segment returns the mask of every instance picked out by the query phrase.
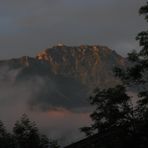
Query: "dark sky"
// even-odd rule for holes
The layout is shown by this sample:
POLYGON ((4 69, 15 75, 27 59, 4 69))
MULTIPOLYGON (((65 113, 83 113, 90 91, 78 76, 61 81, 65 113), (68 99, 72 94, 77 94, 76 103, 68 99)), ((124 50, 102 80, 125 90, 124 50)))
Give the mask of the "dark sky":
POLYGON ((25 55, 34 56, 41 50, 43 49, 61 42, 67 45, 94 44, 106 45, 124 55, 130 50, 138 47, 135 38, 136 34, 146 28, 146 24, 143 17, 139 17, 138 10, 140 6, 145 4, 146 0, 0 0, 0 59, 4 59, 8 58, 17 57, 25 55))

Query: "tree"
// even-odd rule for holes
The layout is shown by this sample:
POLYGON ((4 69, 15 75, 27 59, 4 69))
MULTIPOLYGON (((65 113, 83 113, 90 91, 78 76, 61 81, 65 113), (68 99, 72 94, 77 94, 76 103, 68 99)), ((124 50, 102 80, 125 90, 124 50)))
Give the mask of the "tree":
POLYGON ((14 127, 13 129, 13 133, 11 134, 7 132, 2 122, 0 120, 0 148, 60 148, 60 146, 58 144, 57 140, 49 140, 46 135, 44 135, 40 134, 38 129, 35 123, 35 122, 30 121, 28 117, 24 114, 21 118, 21 119, 16 122, 14 127))
POLYGON ((13 148, 17 148, 15 146, 15 140, 14 140, 12 135, 7 132, 2 122, 0 120, 0 147, 3 148, 11 148, 9 147, 13 148))
POLYGON ((40 135, 40 134, 37 127, 36 127, 35 123, 30 121, 26 115, 23 115, 21 119, 19 120, 21 121, 17 121, 13 129, 15 140, 16 138, 17 147, 20 148, 48 148, 49 146, 49 142, 47 137, 43 135, 40 135))
POLYGON ((135 130, 134 123, 134 119, 133 110, 131 105, 130 98, 126 93, 126 90, 124 86, 120 85, 119 85, 114 88, 104 89, 103 90, 97 89, 95 90, 93 95, 90 98, 90 103, 96 107, 95 111, 90 115, 91 119, 93 120, 93 124, 89 127, 85 127, 80 129, 88 135, 90 135, 93 133, 97 133, 102 141, 108 141, 100 144, 107 147, 123 147, 127 146, 127 141, 128 143, 130 138, 131 140, 131 134, 136 131, 133 130, 135 130))
MULTIPOLYGON (((137 52, 138 51, 134 51, 130 53, 129 52, 128 58, 130 62, 131 60, 132 66, 130 67, 128 67, 126 71, 122 70, 123 69, 117 68, 115 69, 116 75, 121 78, 125 85, 126 84, 128 87, 133 86, 137 87, 139 88, 137 94, 138 92, 139 101, 138 99, 136 108, 137 122, 137 126, 136 124, 137 130, 137 138, 138 136, 141 142, 140 143, 141 148, 142 147, 144 147, 148 146, 148 103, 148 30, 147 30, 139 33, 136 38, 139 42, 139 44, 141 48, 141 50, 137 52)), ((146 22, 148 22, 148 3, 147 1, 146 5, 141 7, 139 11, 140 15, 143 15, 145 18, 146 22)))
MULTIPOLYGON (((147 114, 148 110, 148 30, 147 30, 139 33, 136 38, 139 42, 140 47, 142 48, 139 52, 135 51, 132 52, 128 54, 128 58, 129 60, 132 64, 132 66, 127 68, 125 71, 119 68, 116 68, 115 70, 116 76, 117 76, 128 86, 134 85, 135 87, 140 86, 139 88, 138 95, 140 99, 137 103, 139 103, 138 104, 137 108, 141 110, 139 116, 140 117, 142 118, 143 117, 147 114)), ((144 15, 146 21, 148 22, 148 1, 146 5, 141 7, 139 11, 140 15, 144 15)))
POLYGON ((6 135, 7 135, 6 131, 2 122, 0 120, 0 147, 4 147, 5 148, 6 146, 7 140, 6 135))
MULTIPOLYGON (((139 45, 143 48, 139 52, 135 51, 128 54, 128 58, 132 65, 125 70, 119 68, 115 68, 115 74, 123 81, 122 85, 112 88, 101 90, 98 89, 95 93, 90 99, 90 103, 96 106, 96 110, 89 116, 93 119, 93 124, 89 127, 85 127, 80 130, 84 131, 87 135, 91 135, 93 130, 97 132, 101 141, 108 141, 100 144, 106 148, 119 147, 131 147, 131 146, 139 148, 144 148, 148 147, 148 89, 148 29, 138 34, 136 38, 139 42, 139 45), (133 107, 131 99, 127 94, 125 88, 134 87, 138 88, 138 92, 139 100, 137 101, 137 105, 133 107)), ((140 7, 139 13, 144 16, 146 21, 148 22, 148 1, 145 6, 140 7)))
MULTIPOLYGON (((148 106, 148 30, 147 30, 139 33, 136 38, 139 42, 141 49, 139 52, 133 52, 129 54, 129 60, 130 60, 135 64, 130 68, 125 73, 127 79, 124 79, 130 82, 130 84, 135 84, 141 87, 141 88, 138 92, 139 99, 136 106, 137 110, 138 125, 137 126, 137 136, 139 137, 140 141, 140 147, 148 147, 148 106), (131 80, 132 78, 132 82, 131 80), (137 83, 134 83, 135 82, 137 83)), ((141 7, 139 11, 139 13, 145 17, 146 22, 148 22, 148 3, 147 1, 146 5, 141 7)))

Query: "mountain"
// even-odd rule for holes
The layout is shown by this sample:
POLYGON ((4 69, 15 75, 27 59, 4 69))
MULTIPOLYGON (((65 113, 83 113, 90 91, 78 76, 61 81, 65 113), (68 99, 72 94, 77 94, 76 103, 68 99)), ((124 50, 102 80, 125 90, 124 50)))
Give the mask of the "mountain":
POLYGON ((59 107, 60 108, 70 108, 68 109, 84 107, 88 105, 87 99, 91 91, 97 87, 104 88, 113 86, 119 83, 118 79, 114 77, 112 70, 115 66, 124 68, 126 65, 126 59, 121 56, 114 51, 105 46, 94 45, 92 46, 88 45, 74 46, 72 47, 61 44, 46 49, 37 54, 34 58, 26 56, 16 59, 0 61, 0 79, 1 83, 14 86, 25 87, 29 88, 28 91, 31 92, 29 98, 29 104, 32 106, 38 106, 42 109, 47 109, 59 107))
POLYGON ((115 66, 121 67, 125 67, 126 61, 125 63, 125 58, 122 57, 112 50, 107 47, 103 46, 96 46, 98 45, 90 46, 84 45, 77 47, 69 47, 62 44, 49 48, 48 48, 38 54, 37 54, 36 58, 41 61, 46 61, 49 65, 51 70, 55 75, 59 74, 67 77, 75 78, 82 82, 84 84, 91 87, 92 88, 94 88, 98 86, 102 88, 104 87, 108 87, 112 86, 116 83, 117 79, 115 79, 115 78, 112 71, 115 66))

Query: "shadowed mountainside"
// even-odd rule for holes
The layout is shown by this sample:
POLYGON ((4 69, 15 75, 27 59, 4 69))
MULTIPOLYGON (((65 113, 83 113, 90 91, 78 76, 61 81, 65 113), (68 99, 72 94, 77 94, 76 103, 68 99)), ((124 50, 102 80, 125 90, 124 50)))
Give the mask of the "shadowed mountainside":
POLYGON ((88 104, 86 99, 88 98, 90 92, 96 87, 104 88, 105 87, 110 87, 115 85, 120 82, 114 76, 112 70, 115 66, 122 67, 126 67, 126 59, 119 55, 114 51, 105 46, 93 45, 94 46, 83 45, 76 47, 72 47, 66 46, 62 44, 57 44, 59 45, 48 48, 37 54, 35 58, 25 56, 17 59, 6 60, 4 61, 0 61, 0 81, 5 82, 8 86, 11 82, 11 85, 23 85, 28 87, 30 83, 33 84, 33 89, 32 87, 29 89, 32 93, 29 99, 29 104, 32 106, 39 106, 43 109, 56 108, 56 107, 67 108, 75 108, 84 107, 88 104))

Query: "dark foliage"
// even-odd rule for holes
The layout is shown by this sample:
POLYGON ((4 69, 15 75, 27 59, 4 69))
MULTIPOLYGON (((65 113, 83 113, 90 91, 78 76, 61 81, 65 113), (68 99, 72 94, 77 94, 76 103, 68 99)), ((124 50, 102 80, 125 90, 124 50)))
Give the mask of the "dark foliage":
POLYGON ((24 114, 20 120, 16 122, 14 127, 13 129, 13 133, 11 134, 7 132, 2 122, 0 122, 0 148, 59 148, 59 147, 56 140, 50 140, 44 135, 40 134, 38 129, 35 123, 30 121, 28 117, 24 114))
POLYGON ((97 133, 99 134, 100 144, 102 146, 114 148, 117 147, 126 147, 128 142, 130 144, 131 137, 132 139, 132 134, 135 133, 135 116, 133 112, 133 108, 130 101, 130 97, 125 93, 126 91, 125 87, 121 85, 112 88, 101 90, 97 89, 94 93, 90 98, 90 100, 91 104, 96 106, 95 110, 90 116, 93 121, 93 124, 89 127, 85 127, 80 129, 87 134, 87 136, 93 135, 93 133, 97 133))
MULTIPOLYGON (((89 127, 81 128, 81 131, 85 132, 87 136, 89 136, 96 132, 99 136, 98 141, 96 147, 111 148, 126 148, 130 147, 139 148, 148 148, 148 29, 138 34, 136 38, 139 42, 141 48, 140 52, 134 51, 128 54, 128 58, 132 65, 125 70, 119 68, 115 68, 115 75, 121 79, 123 84, 114 88, 105 89, 103 90, 97 89, 94 93, 90 98, 90 103, 95 106, 95 110, 90 116, 93 122, 93 124, 89 127), (132 105, 132 98, 127 95, 126 89, 131 87, 134 88, 139 88, 137 92, 139 99, 136 104, 137 105, 132 105)), ((146 5, 141 7, 139 13, 144 16, 146 21, 148 22, 148 1, 146 5)))
POLYGON ((15 148, 15 141, 12 135, 7 132, 2 122, 0 120, 0 148, 15 148))

